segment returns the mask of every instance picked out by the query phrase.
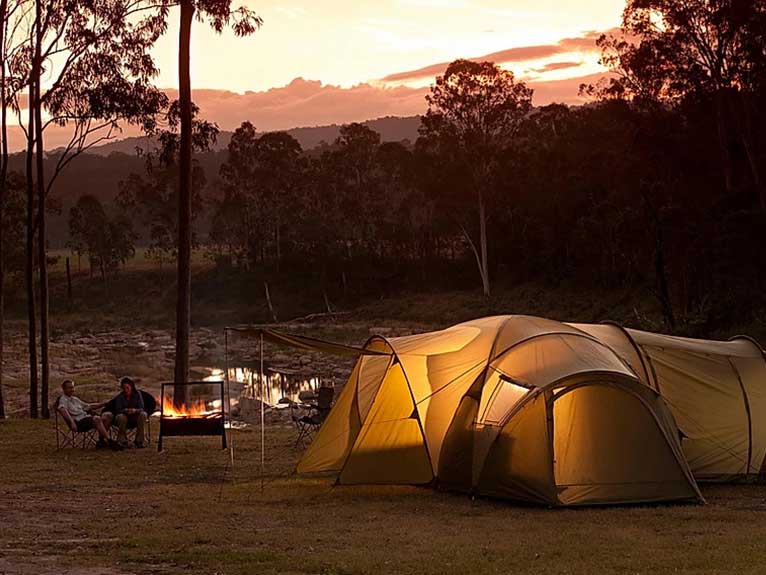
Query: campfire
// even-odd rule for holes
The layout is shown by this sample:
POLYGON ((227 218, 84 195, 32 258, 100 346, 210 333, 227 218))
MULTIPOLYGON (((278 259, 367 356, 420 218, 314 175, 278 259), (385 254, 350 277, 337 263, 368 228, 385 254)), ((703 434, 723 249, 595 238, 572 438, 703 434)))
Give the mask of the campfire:
POLYGON ((211 410, 207 407, 207 403, 203 400, 199 399, 193 402, 179 406, 174 405, 173 401, 165 396, 162 399, 162 416, 166 418, 199 418, 220 417, 221 413, 220 409, 215 410, 211 410))
POLYGON ((220 400, 209 403, 218 404, 218 408, 212 407, 201 398, 178 405, 166 393, 166 388, 174 388, 180 384, 174 383, 163 383, 161 392, 160 433, 158 441, 158 450, 161 451, 163 446, 163 437, 170 436, 220 436, 222 441, 222 447, 226 448, 224 399, 224 381, 214 382, 189 382, 179 385, 188 386, 204 386, 207 390, 211 385, 218 388, 220 400))

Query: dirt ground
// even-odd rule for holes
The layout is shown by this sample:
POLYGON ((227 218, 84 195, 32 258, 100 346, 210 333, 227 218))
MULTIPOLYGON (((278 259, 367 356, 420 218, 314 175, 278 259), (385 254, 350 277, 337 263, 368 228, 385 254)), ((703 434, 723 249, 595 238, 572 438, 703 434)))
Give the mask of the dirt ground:
POLYGON ((373 573, 462 574, 466 573, 671 574, 763 573, 766 560, 766 485, 702 485, 708 505, 665 505, 559 510, 528 507, 425 488, 369 486, 334 486, 331 478, 301 478, 292 473, 302 449, 294 447, 295 430, 287 424, 266 427, 265 473, 261 475, 259 428, 233 432, 235 463, 214 439, 168 438, 163 454, 151 448, 121 452, 71 449, 56 451, 52 422, 19 419, 0 422, 0 574, 112 575, 189 572, 231 574, 264 573, 352 574, 373 573))

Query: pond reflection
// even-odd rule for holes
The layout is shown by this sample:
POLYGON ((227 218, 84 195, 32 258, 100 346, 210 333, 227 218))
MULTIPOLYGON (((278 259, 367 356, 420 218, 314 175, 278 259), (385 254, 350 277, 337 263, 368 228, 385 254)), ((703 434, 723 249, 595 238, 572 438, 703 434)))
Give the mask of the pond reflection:
MULTIPOLYGON (((280 400, 289 400, 293 402, 305 401, 312 398, 322 384, 322 379, 318 376, 310 376, 266 370, 263 385, 263 393, 261 393, 261 384, 259 376, 259 370, 248 367, 230 367, 228 372, 233 400, 236 396, 261 400, 266 404, 272 406, 280 404, 280 400)), ((225 380, 225 370, 218 368, 207 368, 209 372, 203 381, 214 381, 225 380)), ((286 405, 286 401, 282 401, 281 405, 286 405)))

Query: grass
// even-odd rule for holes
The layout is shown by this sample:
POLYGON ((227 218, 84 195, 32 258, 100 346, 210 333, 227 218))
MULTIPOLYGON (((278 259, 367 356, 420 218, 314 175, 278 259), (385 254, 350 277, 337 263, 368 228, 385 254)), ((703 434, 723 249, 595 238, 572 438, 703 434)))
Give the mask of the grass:
POLYGON ((0 423, 0 572, 85 573, 87 567, 109 568, 114 573, 307 573, 330 574, 381 573, 454 574, 527 573, 609 574, 636 573, 667 574, 762 573, 766 557, 766 487, 760 485, 702 486, 709 505, 697 505, 548 510, 414 487, 350 486, 333 487, 331 479, 301 478, 291 474, 300 452, 292 447, 294 430, 275 425, 267 429, 266 474, 261 491, 259 436, 257 429, 235 432, 235 463, 232 469, 214 440, 170 438, 162 455, 151 449, 115 453, 90 450, 55 451, 51 421, 10 420, 0 423))

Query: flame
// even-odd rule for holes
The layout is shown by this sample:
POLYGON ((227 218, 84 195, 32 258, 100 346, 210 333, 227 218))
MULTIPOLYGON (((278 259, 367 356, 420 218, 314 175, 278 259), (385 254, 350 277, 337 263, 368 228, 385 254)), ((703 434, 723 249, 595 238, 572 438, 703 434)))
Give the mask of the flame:
POLYGON ((163 417, 205 417, 212 413, 208 408, 204 400, 199 399, 193 402, 188 403, 180 407, 175 406, 172 401, 165 397, 163 397, 163 404, 162 409, 163 417))

